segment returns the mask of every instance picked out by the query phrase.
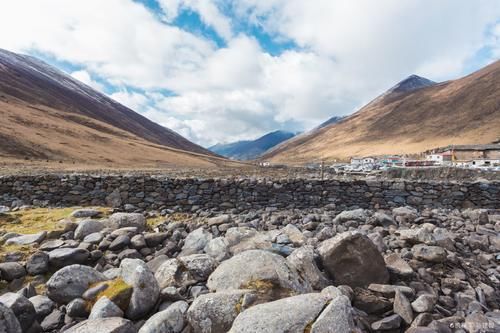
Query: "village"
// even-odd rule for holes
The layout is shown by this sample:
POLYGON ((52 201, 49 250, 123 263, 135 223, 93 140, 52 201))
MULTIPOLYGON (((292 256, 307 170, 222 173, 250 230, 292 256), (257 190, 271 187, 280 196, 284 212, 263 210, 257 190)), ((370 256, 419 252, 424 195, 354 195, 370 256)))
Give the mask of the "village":
POLYGON ((421 168, 452 167, 487 170, 492 171, 500 171, 500 142, 495 144, 475 145, 452 145, 430 150, 417 155, 394 155, 374 156, 352 157, 349 164, 343 163, 336 163, 331 165, 330 168, 338 172, 368 172, 393 168, 421 168))

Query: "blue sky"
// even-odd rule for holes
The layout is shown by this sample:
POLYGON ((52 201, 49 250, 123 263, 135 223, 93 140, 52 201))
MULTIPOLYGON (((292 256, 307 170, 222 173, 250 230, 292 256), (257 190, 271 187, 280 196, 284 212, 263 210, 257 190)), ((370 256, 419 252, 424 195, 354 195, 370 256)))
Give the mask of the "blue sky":
POLYGON ((332 116, 350 114, 400 80, 414 73, 438 81, 460 77, 500 58, 500 2, 496 0, 444 0, 436 2, 413 0, 362 0, 351 2, 331 0, 122 0, 74 0, 70 2, 62 0, 4 0, 0 13, 0 29, 11 33, 0 35, 0 47, 13 51, 35 55, 157 122, 205 146, 217 143, 257 137, 277 129, 300 131, 310 129, 332 116))

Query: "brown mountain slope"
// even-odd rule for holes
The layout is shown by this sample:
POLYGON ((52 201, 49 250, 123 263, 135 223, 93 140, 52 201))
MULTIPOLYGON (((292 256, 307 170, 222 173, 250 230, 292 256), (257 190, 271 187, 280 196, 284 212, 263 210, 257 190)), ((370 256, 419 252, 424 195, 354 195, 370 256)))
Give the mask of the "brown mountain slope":
POLYGON ((0 50, 0 164, 15 165, 34 163, 50 164, 54 162, 77 167, 88 166, 112 168, 116 167, 136 168, 194 167, 233 166, 237 164, 221 158, 194 144, 172 131, 150 121, 138 114, 51 67, 35 59, 0 50))
POLYGON ((418 153, 428 149, 451 144, 470 144, 489 143, 500 138, 500 60, 466 77, 409 91, 391 90, 377 98, 352 115, 335 124, 315 130, 287 141, 265 154, 261 159, 281 163, 298 164, 322 160, 347 159, 353 156, 391 154, 405 154, 418 153))
POLYGON ((235 166, 235 163, 219 157, 184 151, 150 142, 125 131, 83 115, 73 114, 44 106, 35 106, 13 98, 0 95, 0 162, 7 165, 18 164, 23 159, 23 164, 41 162, 43 166, 47 160, 47 166, 53 167, 53 162, 62 162, 61 167, 74 163, 76 170, 83 167, 106 168, 162 168, 235 166))
POLYGON ((213 155, 213 153, 189 141, 173 131, 153 122, 124 106, 64 73, 31 56, 20 55, 0 49, 0 95, 11 96, 30 104, 47 106, 54 109, 67 111, 69 117, 73 115, 82 115, 110 125, 119 129, 129 132, 150 142, 175 148, 209 155, 213 155))

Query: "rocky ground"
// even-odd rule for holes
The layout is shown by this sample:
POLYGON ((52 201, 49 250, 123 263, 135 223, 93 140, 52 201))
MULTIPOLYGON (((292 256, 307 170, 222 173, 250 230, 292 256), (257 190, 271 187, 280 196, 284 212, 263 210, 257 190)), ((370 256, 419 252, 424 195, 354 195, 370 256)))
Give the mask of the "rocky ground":
MULTIPOLYGON (((417 211, 409 207, 395 208, 391 211, 372 211, 360 209, 340 211, 332 205, 319 209, 283 211, 270 209, 244 214, 220 214, 213 212, 199 212, 179 221, 162 222, 153 230, 147 225, 144 212, 128 213, 117 212, 100 218, 101 210, 79 209, 72 213, 73 220, 62 219, 55 230, 25 235, 0 231, 4 257, 1 263, 0 332, 140 333, 189 332, 315 332, 404 332, 421 333, 444 332, 500 332, 500 212, 492 210, 447 210, 441 209, 417 211), (18 250, 20 246, 30 248, 28 252, 18 250)), ((166 220, 172 212, 163 211, 166 220)))

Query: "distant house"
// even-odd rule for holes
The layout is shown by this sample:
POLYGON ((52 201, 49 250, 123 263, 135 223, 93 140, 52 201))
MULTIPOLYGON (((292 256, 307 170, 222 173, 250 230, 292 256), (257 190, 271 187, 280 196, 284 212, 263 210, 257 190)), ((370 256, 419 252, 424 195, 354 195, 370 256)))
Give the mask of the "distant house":
POLYGON ((389 156, 384 156, 378 159, 378 162, 383 165, 388 166, 401 166, 403 162, 403 158, 401 156, 393 155, 387 155, 389 156))
POLYGON ((468 164, 472 166, 485 167, 500 166, 500 158, 498 159, 474 159, 468 164))
POLYGON ((453 155, 455 158, 455 160, 463 160, 486 159, 500 159, 500 144, 495 144, 469 145, 453 145, 440 148, 436 149, 434 153, 445 153, 453 155))
POLYGON ((356 158, 351 158, 351 165, 372 165, 376 163, 377 161, 377 159, 373 157, 360 157, 362 158, 354 157, 356 158))
POLYGON ((445 151, 447 152, 431 154, 426 155, 426 161, 430 161, 435 163, 436 164, 446 164, 450 163, 454 161, 454 156, 453 152, 451 152, 445 151))

